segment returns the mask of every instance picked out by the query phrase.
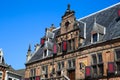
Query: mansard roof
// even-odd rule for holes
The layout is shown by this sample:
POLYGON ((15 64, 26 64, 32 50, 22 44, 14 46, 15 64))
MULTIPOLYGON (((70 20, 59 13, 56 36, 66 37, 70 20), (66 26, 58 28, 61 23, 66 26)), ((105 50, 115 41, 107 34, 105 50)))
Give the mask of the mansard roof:
MULTIPOLYGON (((92 14, 85 17, 81 18, 77 20, 79 23, 80 32, 80 36, 84 38, 85 39, 84 42, 83 46, 90 45, 91 43, 91 32, 94 31, 98 32, 99 33, 104 33, 103 29, 104 27, 106 31, 101 40, 104 41, 110 40, 116 38, 120 37, 120 21, 117 22, 116 20, 118 17, 118 13, 117 13, 120 8, 120 3, 118 3, 114 5, 105 9, 92 14), (94 19, 96 18, 96 25, 94 19)), ((32 63, 33 62, 38 61, 42 59, 43 55, 42 55, 44 50, 42 46, 38 51, 34 53, 34 54, 31 58, 26 64, 32 63)), ((53 31, 56 35, 60 35, 60 28, 57 28, 57 29, 53 31)), ((81 45, 80 49, 82 47, 81 45)))

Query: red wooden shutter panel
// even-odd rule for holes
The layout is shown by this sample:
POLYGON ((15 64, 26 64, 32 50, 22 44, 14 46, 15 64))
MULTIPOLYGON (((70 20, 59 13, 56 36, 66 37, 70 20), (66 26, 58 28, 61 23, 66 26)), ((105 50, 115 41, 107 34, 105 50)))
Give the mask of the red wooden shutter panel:
POLYGON ((35 80, 40 80, 40 77, 38 76, 37 75, 35 80))
POLYGON ((29 78, 25 78, 24 80, 29 80, 29 78))
POLYGON ((57 46, 54 42, 53 49, 53 54, 57 54, 57 46))
POLYGON ((118 10, 118 15, 120 18, 120 10, 118 10))
POLYGON ((85 75, 86 77, 90 77, 91 75, 91 67, 90 66, 86 66, 85 69, 85 75))
POLYGON ((62 51, 65 52, 67 51, 67 41, 63 41, 62 44, 62 51))
POLYGON ((115 72, 114 67, 114 62, 108 62, 108 73, 114 73, 115 72))
POLYGON ((43 45, 45 41, 44 37, 43 39, 42 37, 41 40, 40 44, 43 45))

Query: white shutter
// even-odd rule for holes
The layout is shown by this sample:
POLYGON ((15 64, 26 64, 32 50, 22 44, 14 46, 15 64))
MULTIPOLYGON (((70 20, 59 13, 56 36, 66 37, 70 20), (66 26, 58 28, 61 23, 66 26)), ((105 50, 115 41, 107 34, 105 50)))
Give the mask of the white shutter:
POLYGON ((52 50, 53 46, 53 43, 48 41, 46 41, 45 44, 45 48, 48 49, 52 50))
POLYGON ((53 33, 49 31, 46 32, 46 37, 48 38, 52 38, 53 40, 54 36, 54 33, 53 33))

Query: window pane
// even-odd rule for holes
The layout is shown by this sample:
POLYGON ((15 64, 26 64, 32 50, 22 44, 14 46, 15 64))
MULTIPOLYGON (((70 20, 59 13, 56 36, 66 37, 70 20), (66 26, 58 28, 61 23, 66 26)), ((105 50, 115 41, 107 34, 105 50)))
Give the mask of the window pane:
POLYGON ((95 34, 93 34, 93 42, 97 42, 97 33, 95 34))
POLYGON ((58 70, 60 70, 60 61, 58 64, 58 70))
POLYGON ((117 64, 117 71, 120 71, 120 62, 115 63, 117 64))
POLYGON ((71 61, 69 59, 68 64, 69 69, 71 66, 71 61))
POLYGON ((94 55, 92 55, 93 64, 96 64, 97 62, 97 58, 95 53, 94 55))
POLYGON ((99 75, 103 75, 103 70, 104 72, 103 67, 103 65, 100 65, 98 66, 99 70, 99 75))
POLYGON ((95 65, 93 68, 93 76, 96 77, 97 75, 97 67, 95 65))
POLYGON ((116 58, 119 59, 120 59, 120 49, 118 50, 116 50, 116 58))
POLYGON ((98 62, 102 62, 103 61, 102 58, 102 53, 98 53, 98 62))
POLYGON ((72 63, 73 61, 73 67, 75 67, 75 60, 73 59, 72 63))
POLYGON ((60 68, 64 68, 64 62, 61 62, 61 66, 63 67, 60 68))

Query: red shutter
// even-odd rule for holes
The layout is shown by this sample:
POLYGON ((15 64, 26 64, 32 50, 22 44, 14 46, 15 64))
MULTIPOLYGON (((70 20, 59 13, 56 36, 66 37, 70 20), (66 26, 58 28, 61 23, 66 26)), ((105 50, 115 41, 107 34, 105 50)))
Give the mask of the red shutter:
POLYGON ((120 10, 118 10, 118 15, 120 18, 120 10))
POLYGON ((41 40, 40 44, 43 45, 45 41, 44 37, 43 39, 42 37, 41 40))
POLYGON ((62 44, 62 51, 65 52, 67 51, 67 41, 63 41, 62 44))
POLYGON ((37 75, 35 80, 40 80, 40 77, 38 76, 37 75))
POLYGON ((91 67, 90 66, 86 66, 85 69, 85 75, 86 77, 90 77, 91 75, 91 67))
POLYGON ((115 72, 114 63, 115 62, 108 62, 108 73, 114 73, 115 72))
POLYGON ((29 80, 29 78, 25 78, 24 80, 29 80))
POLYGON ((54 43, 53 48, 53 54, 57 54, 57 47, 56 43, 54 43))

